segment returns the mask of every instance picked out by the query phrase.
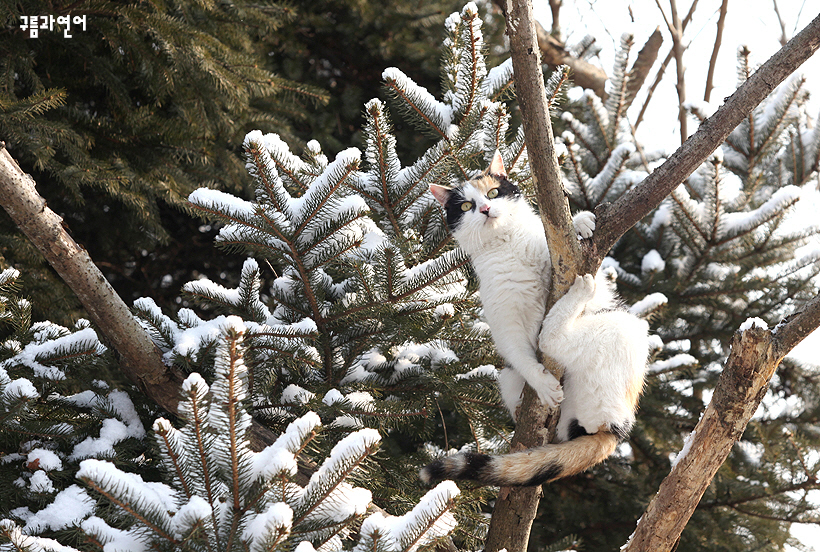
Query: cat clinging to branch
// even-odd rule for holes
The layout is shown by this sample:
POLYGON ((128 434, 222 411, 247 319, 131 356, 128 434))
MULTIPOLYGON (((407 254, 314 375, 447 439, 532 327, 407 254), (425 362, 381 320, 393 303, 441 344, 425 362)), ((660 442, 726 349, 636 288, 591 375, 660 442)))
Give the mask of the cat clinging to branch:
MULTIPOLYGON (((544 315, 551 279, 550 255, 542 223, 514 183, 509 182, 500 152, 496 151, 488 170, 483 175, 454 188, 432 185, 429 190, 444 207, 448 226, 461 247, 470 255, 479 283, 482 304, 497 350, 509 367, 500 371, 498 379, 502 398, 514 417, 525 383, 531 386, 543 404, 562 407, 557 429, 558 443, 498 456, 467 452, 437 460, 422 469, 420 476, 427 483, 442 479, 468 479, 495 486, 534 486, 578 473, 606 459, 631 429, 643 383, 648 351, 648 323, 621 309, 610 281, 603 274, 579 276, 568 292, 544 315), (536 355, 537 348, 564 367, 563 385, 541 365, 536 355)), ((590 212, 580 212, 572 220, 581 238, 591 238, 596 218, 590 212)))

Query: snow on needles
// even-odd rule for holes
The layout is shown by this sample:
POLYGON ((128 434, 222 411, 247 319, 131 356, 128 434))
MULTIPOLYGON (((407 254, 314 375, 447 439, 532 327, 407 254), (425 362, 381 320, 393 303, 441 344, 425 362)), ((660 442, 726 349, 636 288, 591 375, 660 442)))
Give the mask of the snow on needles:
POLYGON ((419 548, 428 544, 437 538, 447 535, 454 529, 457 523, 449 509, 454 499, 459 493, 457 486, 451 481, 444 481, 428 492, 410 512, 402 516, 392 516, 377 512, 368 517, 363 523, 361 529, 362 539, 354 551, 363 552, 371 541, 378 537, 384 544, 386 550, 402 550, 406 552, 414 552, 419 548))
MULTIPOLYGON (((20 353, 0 363, 0 370, 4 371, 13 366, 21 364, 33 370, 35 376, 55 380, 66 379, 62 369, 44 364, 54 358, 76 354, 77 349, 97 354, 101 354, 105 351, 105 347, 101 345, 95 331, 90 328, 85 328, 78 331, 54 338, 50 332, 43 332, 42 341, 37 340, 26 345, 20 353)), ((62 333, 67 332, 66 328, 55 327, 54 329, 62 333)))

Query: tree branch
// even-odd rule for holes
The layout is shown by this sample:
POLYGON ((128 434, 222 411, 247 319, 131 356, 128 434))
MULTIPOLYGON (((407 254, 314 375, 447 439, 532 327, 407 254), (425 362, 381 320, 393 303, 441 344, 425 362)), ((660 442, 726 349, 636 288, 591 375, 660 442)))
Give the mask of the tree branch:
POLYGON ((820 47, 820 15, 768 60, 737 89, 714 114, 703 122, 695 133, 665 162, 636 187, 629 191, 612 204, 603 204, 596 209, 597 223, 593 239, 596 250, 606 253, 625 232, 660 204, 663 199, 692 173, 726 138, 733 129, 779 84, 792 73, 820 47))
POLYGON ((0 195, 4 208, 15 223, 34 244, 60 276, 78 297, 91 319, 102 333, 107 343, 119 357, 122 369, 128 379, 138 386, 160 406, 175 414, 181 377, 164 365, 160 352, 94 263, 86 251, 75 242, 63 227, 61 218, 46 206, 45 200, 37 193, 34 180, 20 169, 3 144, 0 154, 0 195))
POLYGON ((704 97, 704 101, 709 102, 711 97, 711 92, 713 88, 713 84, 714 74, 716 66, 718 54, 721 46, 723 33, 728 7, 728 0, 722 0, 718 18, 715 42, 710 59, 705 87, 704 97))
MULTIPOLYGON (((674 54, 674 49, 670 49, 660 66, 652 85, 649 87, 648 92, 643 104, 634 124, 634 128, 637 129, 642 121, 649 104, 654 94, 655 90, 662 80, 666 69, 674 54)), ((682 21, 681 26, 684 31, 689 23, 692 19, 699 0, 693 0, 688 12, 682 21)))
POLYGON ((736 333, 732 341, 730 354, 711 401, 680 454, 668 476, 664 479, 630 539, 622 550, 626 552, 664 552, 672 549, 719 468, 727 458, 733 445, 742 435, 765 394, 770 380, 782 359, 796 344, 820 325, 820 295, 809 301, 800 312, 787 318, 773 331, 753 327, 736 333))
POLYGON ((652 67, 657 59, 659 50, 663 42, 663 38, 659 28, 656 27, 640 51, 629 73, 626 91, 626 96, 624 100, 624 110, 630 106, 643 85, 652 67))
MULTIPOLYGON (((672 37, 673 44, 672 49, 676 64, 676 89, 678 97, 678 115, 681 139, 682 144, 688 136, 688 117, 686 108, 685 67, 683 63, 683 55, 686 48, 683 44, 683 26, 677 10, 676 0, 670 0, 671 22, 664 17, 665 22, 672 37)), ((662 14, 663 14, 659 0, 655 0, 662 14)))
MULTIPOLYGON (((0 196, 3 206, 14 222, 33 243, 59 275, 78 297, 92 321, 103 335, 103 339, 119 359, 120 366, 125 376, 155 403, 167 412, 176 415, 179 398, 179 390, 184 377, 180 372, 164 364, 161 353, 84 249, 75 242, 63 227, 61 218, 46 206, 46 201, 36 192, 36 184, 30 175, 24 173, 6 149, 4 143, 0 142, 0 196)), ((251 442, 256 451, 275 441, 276 436, 258 422, 254 422, 251 442)))

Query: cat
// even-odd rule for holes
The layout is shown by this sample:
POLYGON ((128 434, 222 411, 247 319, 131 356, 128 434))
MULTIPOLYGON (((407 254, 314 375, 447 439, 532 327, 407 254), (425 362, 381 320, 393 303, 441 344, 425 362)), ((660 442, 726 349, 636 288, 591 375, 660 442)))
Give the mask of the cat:
MULTIPOLYGON (((605 274, 581 276, 545 316, 545 305, 551 278, 549 252, 541 220, 523 197, 519 188, 508 180, 501 155, 497 150, 485 174, 454 189, 431 184, 431 193, 444 207, 450 232, 470 257, 479 280, 479 291, 486 319, 499 354, 509 366, 500 371, 498 381, 502 399, 514 418, 525 382, 531 386, 542 403, 552 407, 563 404, 556 432, 560 443, 499 456, 467 452, 437 460, 421 470, 420 477, 426 484, 441 479, 468 479, 495 486, 534 486, 578 473, 606 459, 630 430, 635 418, 635 411, 642 388, 648 352, 648 324, 622 309, 605 274), (565 368, 563 387, 553 375, 545 371, 536 354, 538 348, 565 368)), ((593 213, 581 212, 572 221, 581 238, 591 237, 595 221, 593 213)))

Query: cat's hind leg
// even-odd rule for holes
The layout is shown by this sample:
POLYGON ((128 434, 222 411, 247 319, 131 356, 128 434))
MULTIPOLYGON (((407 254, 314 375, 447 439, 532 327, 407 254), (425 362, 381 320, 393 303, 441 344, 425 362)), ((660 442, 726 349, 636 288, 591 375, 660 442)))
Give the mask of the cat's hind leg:
POLYGON ((594 297, 596 288, 595 278, 589 273, 583 276, 577 275, 574 283, 565 295, 559 299, 546 315, 544 319, 539 337, 539 349, 549 355, 550 344, 562 337, 566 337, 573 322, 580 316, 588 302, 594 297))

